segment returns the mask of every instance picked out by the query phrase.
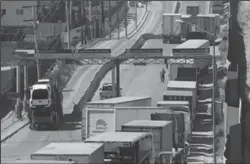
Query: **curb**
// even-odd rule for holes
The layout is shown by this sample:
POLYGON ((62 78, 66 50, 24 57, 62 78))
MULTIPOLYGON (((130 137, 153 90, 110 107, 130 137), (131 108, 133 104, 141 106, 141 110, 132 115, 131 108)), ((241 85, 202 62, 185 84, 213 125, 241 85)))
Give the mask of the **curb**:
POLYGON ((134 29, 130 34, 130 36, 129 34, 127 39, 129 39, 133 37, 142 27, 145 23, 148 17, 150 12, 149 11, 148 9, 144 14, 141 20, 139 26, 138 24, 137 29, 134 29))
POLYGON ((2 139, 1 138, 1 143, 12 137, 12 136, 25 127, 30 123, 28 122, 22 125, 22 126, 18 128, 8 135, 2 139))

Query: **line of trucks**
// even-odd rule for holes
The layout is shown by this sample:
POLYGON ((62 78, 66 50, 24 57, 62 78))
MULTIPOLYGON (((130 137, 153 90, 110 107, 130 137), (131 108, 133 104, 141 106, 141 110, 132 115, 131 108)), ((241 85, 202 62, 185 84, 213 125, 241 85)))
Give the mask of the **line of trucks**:
POLYGON ((187 6, 187 10, 186 8, 187 13, 185 14, 177 14, 165 13, 163 14, 162 25, 162 29, 163 43, 181 43, 189 39, 206 39, 210 41, 210 43, 213 43, 213 41, 218 38, 213 38, 213 34, 217 37, 219 36, 220 32, 220 15, 218 14, 200 14, 199 12, 200 10, 198 5, 196 6, 187 6), (211 34, 207 34, 204 30, 210 33, 211 34))
MULTIPOLYGON (((187 163, 189 151, 189 144, 194 126, 196 114, 198 96, 197 91, 197 87, 199 82, 200 70, 206 68, 206 64, 202 65, 193 61, 193 63, 189 63, 189 67, 175 63, 170 64, 170 70, 177 69, 177 73, 170 72, 169 79, 166 90, 162 96, 162 100, 158 102, 156 106, 152 106, 152 102, 151 97, 146 96, 142 97, 120 97, 96 101, 87 102, 82 113, 82 138, 83 142, 77 142, 51 143, 31 154, 31 160, 25 160, 25 163, 34 163, 38 161, 41 163, 87 163, 91 164, 98 163, 120 163, 143 164, 149 163, 160 164, 187 163), (185 75, 183 69, 187 71, 185 75)), ((173 50, 173 55, 178 55, 182 52, 175 49, 181 49, 182 45, 173 50)), ((10 161, 13 163, 22 163, 22 160, 10 161)), ((184 53, 188 55, 192 48, 188 51, 186 48, 184 53)), ((2 161, 2 163, 11 163, 9 161, 2 161)), ((206 41, 209 47, 209 40, 206 41)), ((200 43, 205 43, 201 39, 200 43)))

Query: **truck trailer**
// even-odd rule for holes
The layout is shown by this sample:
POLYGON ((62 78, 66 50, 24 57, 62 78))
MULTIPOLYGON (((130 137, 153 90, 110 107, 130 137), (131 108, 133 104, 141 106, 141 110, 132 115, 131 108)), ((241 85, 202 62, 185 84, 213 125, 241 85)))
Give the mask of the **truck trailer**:
POLYGON ((121 131, 121 129, 122 125, 130 121, 135 120, 150 120, 150 114, 154 112, 165 112, 170 110, 168 108, 158 107, 148 107, 144 106, 138 107, 130 106, 132 107, 112 107, 114 108, 108 107, 94 108, 88 107, 86 110, 86 119, 82 119, 86 122, 81 123, 86 126, 82 128, 82 132, 83 138, 88 138, 104 132, 110 132, 121 131))
POLYGON ((86 143, 99 143, 104 144, 105 163, 118 163, 116 164, 123 163, 138 164, 151 163, 152 159, 153 148, 153 137, 151 133, 145 132, 106 132, 89 138, 84 141, 86 143))
POLYGON ((67 161, 75 161, 75 162, 80 164, 84 163, 85 164, 89 164, 104 163, 104 145, 101 143, 88 143, 78 142, 80 143, 74 142, 68 142, 60 143, 51 143, 31 154, 31 159, 34 160, 46 160, 67 161))
POLYGON ((172 137, 172 122, 170 121, 160 121, 142 120, 134 120, 122 125, 122 131, 125 132, 152 132, 153 136, 153 147, 154 151, 153 156, 153 158, 155 161, 161 151, 172 151, 173 146, 172 137))
POLYGON ((194 120, 196 116, 197 112, 197 104, 198 100, 197 91, 197 83, 194 81, 169 81, 167 87, 167 91, 163 94, 168 94, 170 99, 172 95, 172 98, 175 100, 187 100, 190 102, 190 106, 191 120, 194 120), (177 92, 180 91, 187 91, 192 92, 192 102, 190 101, 191 97, 186 95, 190 95, 190 93, 184 92, 177 92), (179 94, 184 94, 187 96, 182 96, 179 94))
POLYGON ((174 14, 164 13, 163 16, 162 26, 163 36, 163 43, 181 43, 182 39, 181 30, 181 24, 176 21, 182 20, 181 19, 181 14, 174 14))
POLYGON ((172 110, 172 112, 158 113, 152 113, 151 116, 151 120, 157 120, 172 121, 173 125, 172 127, 173 131, 172 135, 173 139, 173 154, 180 154, 182 161, 179 163, 187 163, 187 159, 189 152, 189 146, 188 142, 190 142, 191 136, 191 131, 190 127, 191 123, 189 119, 189 113, 187 112, 177 111, 179 107, 177 108, 172 110))
MULTIPOLYGON (((210 55, 210 44, 208 40, 200 39, 190 39, 183 43, 172 49, 172 56, 186 56, 198 54, 196 55, 202 55, 206 56, 210 55)), ((210 61, 212 60, 203 59, 205 60, 199 59, 200 60, 190 59, 186 59, 187 62, 185 64, 180 62, 184 60, 182 59, 178 59, 177 62, 172 62, 170 65, 169 77, 174 80, 177 76, 179 67, 180 68, 197 68, 197 73, 200 73, 200 75, 203 75, 203 73, 207 73, 208 71, 208 69, 212 62, 210 61)))

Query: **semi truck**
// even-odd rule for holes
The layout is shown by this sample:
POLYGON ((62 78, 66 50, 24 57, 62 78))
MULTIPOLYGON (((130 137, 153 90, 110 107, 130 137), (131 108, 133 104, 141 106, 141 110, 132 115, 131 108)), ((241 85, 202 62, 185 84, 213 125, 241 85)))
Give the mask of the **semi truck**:
POLYGON ((210 41, 210 44, 214 44, 213 43, 217 38, 220 34, 220 18, 219 14, 198 14, 196 20, 197 18, 197 22, 196 27, 197 25, 196 31, 198 32, 202 32, 206 31, 206 39, 210 41), (216 38, 213 37, 216 36, 216 38), (211 34, 208 34, 209 33, 211 34))
POLYGON ((94 108, 90 108, 90 107, 86 109, 86 120, 84 119, 85 122, 81 123, 86 126, 81 128, 83 128, 82 131, 83 138, 88 138, 92 136, 99 135, 100 133, 107 132, 121 131, 121 129, 122 125, 130 121, 135 120, 150 120, 150 114, 154 112, 165 112, 170 110, 168 108, 158 107, 135 106, 127 107, 129 106, 125 107, 114 107, 112 108, 108 107, 94 108))
POLYGON ((182 41, 181 28, 181 24, 176 21, 182 20, 181 19, 181 14, 174 14, 164 13, 163 16, 162 27, 163 35, 163 43, 180 43, 182 41))
MULTIPOLYGON (((196 55, 202 55, 206 56, 210 55, 210 44, 208 40, 200 39, 190 39, 192 40, 188 40, 185 42, 172 49, 172 56, 186 56, 198 54, 196 55)), ((181 62, 184 59, 176 59, 174 63, 174 61, 170 64, 169 69, 170 67, 169 76, 169 77, 171 80, 176 79, 178 74, 179 68, 192 68, 197 69, 196 75, 197 74, 202 75, 208 72, 209 65, 211 65, 211 60, 205 60, 207 59, 202 60, 202 59, 197 60, 193 59, 186 59, 187 61, 185 64, 181 62)))
MULTIPOLYGON (((116 108, 119 107, 141 106, 151 106, 151 97, 116 97, 118 98, 114 98, 97 101, 94 101, 86 103, 86 107, 85 111, 87 112, 82 112, 82 124, 87 126, 82 128, 83 139, 102 132, 109 131, 115 131, 116 123, 115 124, 112 122, 116 120, 116 116, 119 115, 120 111, 117 111, 116 108)), ((122 125, 123 124, 119 124, 118 127, 122 125)))
MULTIPOLYGON (((191 139, 191 131, 190 126, 191 124, 189 118, 189 114, 188 112, 178 111, 180 108, 181 107, 172 107, 172 112, 157 113, 153 113, 149 116, 151 116, 151 120, 157 120, 172 121, 173 124, 172 129, 173 129, 172 136, 174 139, 173 138, 174 147, 172 150, 173 154, 179 154, 181 161, 178 162, 181 163, 187 163, 187 159, 189 152, 190 148, 189 147, 189 143, 191 139)), ((164 154, 159 154, 162 155, 164 154)))
POLYGON ((197 85, 195 81, 169 81, 167 86, 167 90, 169 90, 164 94, 168 95, 169 99, 172 98, 174 99, 172 100, 178 100, 176 101, 184 100, 188 100, 190 103, 190 108, 191 118, 192 122, 193 122, 196 116, 196 111, 198 99, 197 92, 197 85), (187 92, 177 92, 179 91, 187 91, 192 92, 192 96, 193 97, 190 97, 191 94, 187 92), (181 94, 185 94, 185 96, 183 95, 181 94), (191 99, 192 98, 192 101, 191 103, 191 99))
POLYGON ((122 125, 122 131, 125 132, 151 132, 153 136, 153 163, 154 163, 159 153, 165 151, 172 152, 173 145, 172 136, 172 122, 170 121, 160 121, 142 120, 134 120, 122 125))
POLYGON ((151 163, 152 159, 153 147, 153 136, 148 132, 106 132, 89 138, 84 141, 86 143, 99 143, 104 144, 104 155, 105 153, 104 159, 105 163, 123 163, 138 164, 151 163))
POLYGON ((77 143, 77 142, 72 143, 68 142, 63 142, 59 143, 51 143, 31 154, 31 159, 34 160, 45 160, 66 161, 75 161, 75 162, 80 164, 84 163, 85 164, 89 164, 104 163, 104 145, 101 143, 85 143, 81 142, 77 143))
POLYGON ((37 83, 31 86, 30 88, 29 111, 30 109, 32 114, 31 119, 31 129, 36 129, 42 126, 48 126, 54 129, 58 128, 60 123, 63 119, 62 102, 63 96, 62 98, 62 93, 53 82, 49 79, 39 79, 37 83))

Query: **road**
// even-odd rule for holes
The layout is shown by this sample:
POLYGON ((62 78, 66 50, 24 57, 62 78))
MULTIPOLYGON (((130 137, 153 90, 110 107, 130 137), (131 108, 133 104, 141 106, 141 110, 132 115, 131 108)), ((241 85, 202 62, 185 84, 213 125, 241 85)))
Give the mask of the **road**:
MULTIPOLYGON (((66 124, 60 130, 56 131, 32 131, 27 127, 21 130, 11 138, 5 142, 1 144, 1 159, 27 159, 31 153, 44 146, 51 142, 57 142, 64 141, 73 142, 81 140, 81 123, 77 122, 70 123, 69 119, 66 124)), ((119 54, 123 52, 125 48, 129 48, 133 43, 141 34, 146 33, 150 33, 160 32, 160 23, 161 19, 162 9, 165 8, 165 10, 172 11, 172 2, 153 2, 149 5, 150 15, 147 21, 144 26, 134 37, 129 40, 124 39, 117 41, 108 41, 97 44, 94 48, 108 48, 111 44, 111 48, 113 51, 112 55, 114 56, 119 54), (166 3, 163 7, 162 3, 166 3)), ((72 101, 78 102, 86 88, 87 88, 96 71, 97 71, 100 66, 83 66, 78 68, 78 69, 69 82, 65 89, 70 91, 64 93, 64 101, 63 103, 64 113, 69 114, 72 112, 72 101)))
MULTIPOLYGON (((160 80, 160 72, 162 68, 166 69, 166 65, 162 64, 157 65, 138 66, 130 65, 121 65, 120 68, 120 83, 122 90, 122 96, 151 96, 152 100, 152 105, 156 105, 159 100, 162 100, 162 97, 163 93, 167 86, 167 75, 168 71, 166 74, 166 82, 164 83, 163 84, 160 80)), ((161 39, 153 39, 147 41, 142 48, 162 48, 163 50, 164 56, 168 56, 172 53, 172 48, 176 47, 178 45, 170 44, 163 44, 161 39)), ((108 73, 102 81, 101 84, 108 82, 111 82, 111 73, 108 73)), ((98 89, 92 100, 98 100, 100 99, 99 95, 99 91, 98 89)))

